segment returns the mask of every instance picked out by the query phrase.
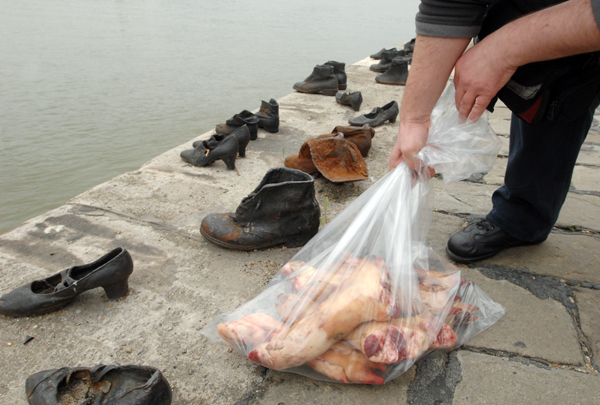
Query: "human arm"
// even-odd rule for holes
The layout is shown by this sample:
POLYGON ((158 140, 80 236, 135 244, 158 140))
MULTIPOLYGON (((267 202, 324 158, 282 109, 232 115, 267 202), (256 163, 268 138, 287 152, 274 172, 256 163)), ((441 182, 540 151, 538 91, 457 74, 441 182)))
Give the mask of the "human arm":
POLYGON ((534 62, 555 59, 567 56, 600 50, 600 31, 592 9, 591 0, 570 0, 522 17, 505 25, 485 38, 470 49, 457 61, 454 82, 456 88, 455 99, 460 118, 474 120, 480 117, 491 100, 508 81, 519 66, 534 62))
POLYGON ((446 38, 418 35, 416 36, 415 51, 402 102, 400 116, 400 128, 396 141, 389 159, 389 166, 393 170, 403 159, 412 170, 419 168, 420 162, 414 157, 426 144, 430 123, 430 113, 445 87, 456 62, 470 42, 470 38, 446 38))

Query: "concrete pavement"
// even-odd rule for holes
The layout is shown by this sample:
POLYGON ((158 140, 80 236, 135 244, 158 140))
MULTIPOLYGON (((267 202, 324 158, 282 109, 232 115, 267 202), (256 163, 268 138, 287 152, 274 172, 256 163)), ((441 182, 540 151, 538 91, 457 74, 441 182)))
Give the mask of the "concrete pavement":
MULTIPOLYGON (((180 151, 191 147, 192 140, 149 161, 137 171, 124 174, 94 188, 0 236, 0 295, 32 280, 47 277, 70 266, 90 262, 118 245, 129 249, 135 264, 127 298, 108 302, 101 288, 84 293, 62 311, 40 317, 16 319, 0 318, 0 404, 26 404, 25 379, 36 371, 67 366, 92 366, 98 364, 145 364, 160 368, 173 386, 174 404, 353 404, 357 403, 408 404, 596 404, 600 401, 600 123, 595 121, 578 160, 572 187, 556 227, 546 242, 536 246, 514 248, 484 262, 461 268, 465 275, 506 308, 506 314, 498 323, 451 354, 423 361, 395 380, 383 386, 363 386, 318 382, 293 374, 265 370, 224 345, 210 342, 198 332, 213 316, 230 311, 260 293, 277 270, 299 250, 280 247, 254 252, 229 251, 210 244, 199 235, 199 223, 207 213, 234 211, 243 197, 253 190, 269 168, 283 165, 284 155, 297 153, 304 140, 330 131, 337 125, 346 125, 347 119, 393 100, 402 101, 403 87, 378 85, 368 67, 373 61, 369 58, 347 67, 349 91, 361 90, 364 101, 359 113, 336 103, 333 97, 292 93, 280 99, 281 129, 276 135, 259 130, 259 139, 250 143, 246 158, 236 160, 237 171, 227 171, 222 161, 205 168, 189 166, 179 158, 180 151), (27 335, 35 338, 23 345, 27 335)), ((489 118, 504 146, 492 171, 475 179, 446 185, 434 178, 435 210, 429 242, 442 256, 448 236, 466 223, 469 217, 486 214, 491 207, 490 195, 502 183, 508 150, 509 110, 500 106, 489 118)), ((359 183, 336 185, 317 177, 315 185, 321 209, 328 198, 327 216, 331 219, 387 171, 387 160, 398 129, 398 122, 378 127, 367 162, 370 179, 359 183)), ((195 139, 207 139, 211 131, 195 139)))

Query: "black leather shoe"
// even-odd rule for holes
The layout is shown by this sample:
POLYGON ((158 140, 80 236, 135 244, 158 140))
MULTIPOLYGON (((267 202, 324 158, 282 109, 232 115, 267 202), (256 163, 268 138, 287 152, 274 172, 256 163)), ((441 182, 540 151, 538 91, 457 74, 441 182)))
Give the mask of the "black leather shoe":
POLYGON ((534 242, 529 242, 520 240, 509 235, 487 218, 478 218, 467 226, 454 234, 450 238, 447 245, 446 251, 449 257, 455 261, 462 263, 471 263, 489 258, 508 248, 517 246, 534 245, 543 242, 546 238, 542 240, 534 242))
POLYGON ((82 367, 69 368, 65 367, 58 369, 42 371, 28 377, 26 381, 26 394, 30 405, 59 405, 58 395, 60 390, 62 399, 61 403, 99 405, 170 405, 172 400, 172 391, 169 383, 159 370, 153 367, 136 365, 114 366, 98 365, 92 368, 82 367))
POLYGON ((121 247, 114 250, 92 263, 73 267, 62 271, 46 279, 34 281, 18 288, 0 297, 0 314, 15 317, 40 315, 58 310, 73 301, 76 296, 88 290, 100 287, 104 288, 106 295, 110 300, 126 296, 128 292, 128 278, 133 271, 133 262, 131 257, 125 249, 121 247))
POLYGON ((398 105, 396 101, 392 101, 381 107, 375 107, 370 113, 361 115, 360 116, 349 119, 349 124, 353 126, 362 126, 367 124, 372 127, 376 127, 381 125, 389 120, 390 123, 394 123, 399 113, 399 109, 398 105))

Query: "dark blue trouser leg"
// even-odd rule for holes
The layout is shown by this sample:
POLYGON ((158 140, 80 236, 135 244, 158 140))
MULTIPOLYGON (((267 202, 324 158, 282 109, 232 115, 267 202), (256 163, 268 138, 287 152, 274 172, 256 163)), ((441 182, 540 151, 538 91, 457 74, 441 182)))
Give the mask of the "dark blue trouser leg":
POLYGON ((530 125, 513 114, 511 121, 510 142, 510 149, 504 185, 494 192, 492 198, 493 208, 487 217, 509 235, 524 241, 533 242, 544 240, 550 232, 556 221, 569 189, 575 163, 581 147, 591 126, 595 105, 579 118, 568 123, 549 125, 530 125))

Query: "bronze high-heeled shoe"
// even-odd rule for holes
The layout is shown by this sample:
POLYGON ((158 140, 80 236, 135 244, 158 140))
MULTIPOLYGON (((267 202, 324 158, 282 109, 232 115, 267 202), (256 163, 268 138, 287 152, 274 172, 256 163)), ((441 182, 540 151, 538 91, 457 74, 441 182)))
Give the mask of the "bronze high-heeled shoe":
POLYGON ((34 281, 18 288, 0 297, 0 314, 15 317, 40 315, 58 310, 71 302, 80 294, 88 290, 100 287, 104 288, 106 295, 110 300, 126 296, 128 292, 128 278, 133 271, 133 262, 131 257, 125 249, 121 247, 110 252, 92 263, 70 268, 45 279, 34 281))
POLYGON ((232 136, 236 138, 238 142, 239 148, 238 152, 240 157, 245 157, 245 151, 248 144, 250 140, 250 132, 246 124, 232 131, 229 135, 222 134, 218 134, 211 136, 210 140, 204 141, 200 140, 193 143, 192 146, 196 148, 204 144, 202 143, 206 141, 206 149, 214 149, 226 138, 224 137, 232 136))
POLYGON ((217 144, 211 144, 207 141, 203 141, 199 146, 194 149, 182 151, 180 155, 183 160, 195 166, 205 166, 210 164, 217 160, 224 160, 228 170, 235 170, 235 159, 238 154, 239 146, 238 141, 235 136, 226 136, 222 141, 217 144))

